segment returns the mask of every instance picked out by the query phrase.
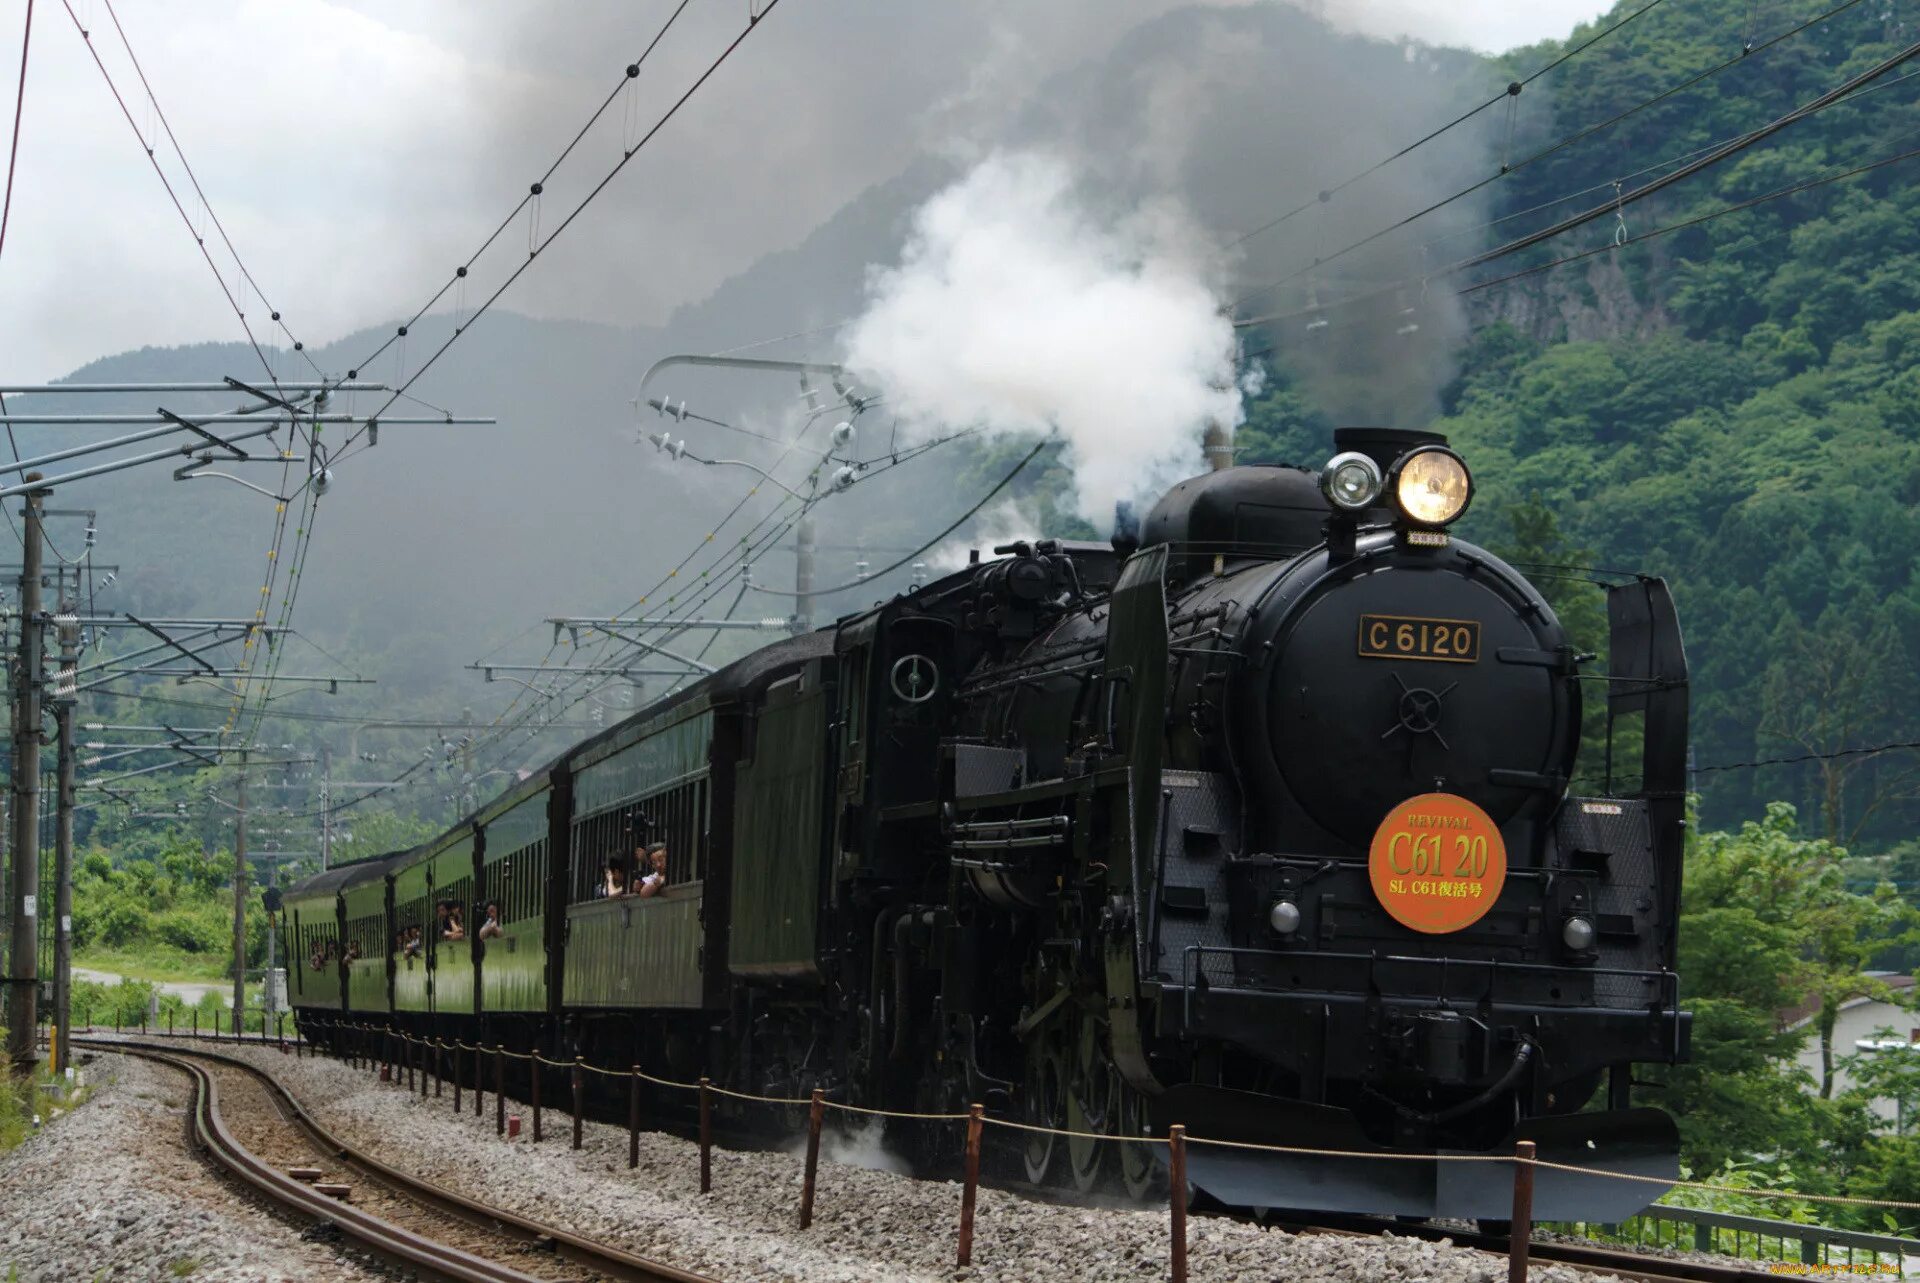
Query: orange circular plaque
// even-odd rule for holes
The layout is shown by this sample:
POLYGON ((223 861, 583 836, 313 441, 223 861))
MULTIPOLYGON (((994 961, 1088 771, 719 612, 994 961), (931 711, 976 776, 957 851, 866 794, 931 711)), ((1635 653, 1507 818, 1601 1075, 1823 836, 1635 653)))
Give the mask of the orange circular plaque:
POLYGON ((1465 798, 1445 793, 1428 793, 1411 798, 1395 806, 1378 826, 1369 849, 1370 882, 1380 903, 1394 919, 1413 930, 1435 934, 1459 931, 1479 921, 1493 905, 1504 884, 1507 869, 1504 843, 1496 824, 1480 807, 1465 798))

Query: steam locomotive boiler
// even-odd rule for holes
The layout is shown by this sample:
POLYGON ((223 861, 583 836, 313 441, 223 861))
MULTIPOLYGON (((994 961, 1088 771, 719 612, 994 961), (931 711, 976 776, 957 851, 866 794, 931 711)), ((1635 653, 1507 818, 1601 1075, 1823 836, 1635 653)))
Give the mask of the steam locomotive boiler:
MULTIPOLYGON (((1034 1181, 1147 1192, 1164 1179, 1164 1130, 1316 1153, 1192 1145, 1189 1178, 1228 1204, 1497 1219, 1509 1213, 1507 1186, 1446 1153, 1508 1154, 1525 1137, 1545 1159, 1672 1180, 1678 1144, 1671 1119, 1631 1102, 1633 1066, 1684 1061, 1690 1033, 1674 970, 1682 843, 1688 677, 1672 600, 1656 578, 1608 588, 1607 672, 1574 650, 1549 605, 1517 569, 1449 532, 1473 497, 1468 465, 1435 434, 1349 428, 1323 470, 1241 466, 1183 481, 1114 544, 1018 542, 939 580, 743 658, 574 747, 432 843, 316 877, 286 894, 298 1011, 325 1040, 339 1012, 424 1035, 470 1037, 790 1099, 815 1090, 868 1109, 947 1113, 974 1103, 1035 1125, 1006 1157, 1034 1181), (464 905, 503 927, 410 949, 436 911, 464 905), (665 886, 645 898, 620 894, 640 840, 664 842, 665 886), (1576 766, 1586 689, 1605 703, 1608 760, 1576 766), (1635 789, 1573 788, 1630 763, 1635 789)), ((1535 1212, 1543 1219, 1623 1220, 1661 1187, 1539 1168, 1535 1212)), ((929 1125, 915 1143, 937 1165, 959 1131, 929 1125)))

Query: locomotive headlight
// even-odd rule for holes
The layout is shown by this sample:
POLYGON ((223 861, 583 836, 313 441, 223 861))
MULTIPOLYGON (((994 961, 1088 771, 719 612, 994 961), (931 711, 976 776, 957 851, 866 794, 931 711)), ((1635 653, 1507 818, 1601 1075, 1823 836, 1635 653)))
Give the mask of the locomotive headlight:
POLYGON ((1396 464, 1392 481, 1394 500, 1402 514, 1414 524, 1433 527, 1448 525, 1463 514, 1472 499, 1472 481, 1466 466, 1459 456, 1444 447, 1428 446, 1409 453, 1396 464))
POLYGON ((1596 938, 1595 928, 1591 920, 1581 916, 1575 916, 1567 919, 1563 925, 1562 935, 1564 943, 1568 950, 1577 953, 1584 953, 1592 949, 1596 938))
POLYGON ((1379 466, 1367 455, 1355 451, 1335 455, 1323 468, 1321 483, 1323 493, 1334 506, 1347 512, 1359 512, 1371 507, 1381 495, 1383 479, 1379 466))
POLYGON ((1282 900, 1276 902, 1271 908, 1269 914, 1269 924, 1276 933, 1284 936, 1293 934, 1299 927, 1301 920, 1301 914, 1297 905, 1290 901, 1282 900))

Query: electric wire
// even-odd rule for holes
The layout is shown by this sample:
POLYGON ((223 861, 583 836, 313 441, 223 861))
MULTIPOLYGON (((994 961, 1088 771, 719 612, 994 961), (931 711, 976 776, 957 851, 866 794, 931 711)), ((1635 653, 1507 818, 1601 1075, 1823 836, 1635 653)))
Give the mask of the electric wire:
MULTIPOLYGON (((279 378, 235 293, 186 209, 179 194, 160 163, 155 149, 147 140, 87 28, 73 8, 71 0, 61 1, 127 122, 134 133, 182 222, 186 225, 275 391, 280 392, 279 378)), ((273 320, 292 338, 277 309, 273 308, 227 236, 162 111, 129 40, 115 14, 114 25, 154 109, 209 218, 234 257, 236 269, 271 311, 273 320)), ((271 601, 279 556, 284 547, 285 503, 279 503, 273 542, 258 616, 262 618, 271 601)), ((236 725, 245 707, 246 678, 240 684, 241 698, 232 711, 230 722, 236 725)), ((298 432, 299 411, 292 409, 293 431, 298 432)), ((282 490, 287 479, 287 465, 283 465, 282 490)), ((304 346, 294 339, 296 349, 304 352, 304 346)))
POLYGON ((209 201, 173 130, 110 0, 103 0, 106 10, 153 109, 156 117, 213 226, 235 262, 236 269, 271 313, 271 319, 286 336, 294 351, 302 355, 317 376, 323 380, 327 377, 288 326, 247 267, 209 201))
MULTIPOLYGON (((1840 181, 1846 181, 1920 156, 1920 149, 1910 149, 1875 160, 1832 171, 1736 203, 1629 236, 1622 240, 1568 254, 1509 273, 1464 285, 1454 292, 1463 296, 1532 275, 1701 225, 1775 201, 1840 181)), ((1405 281, 1383 285, 1335 302, 1272 315, 1266 321, 1287 319, 1361 303, 1406 288, 1411 282, 1405 281)), ((1754 237, 1737 245, 1715 248, 1715 258, 1739 253, 1791 233, 1789 229, 1768 236, 1754 237)), ((1242 361, 1258 359, 1277 351, 1277 344, 1242 354, 1242 361)), ((1434 275, 1450 274, 1459 268, 1457 264, 1434 275)), ((1895 138, 1911 137, 1916 131, 1908 131, 1895 138)))
MULTIPOLYGON (((399 383, 398 390, 371 417, 376 420, 401 394, 411 388, 480 317, 501 297, 538 258, 540 254, 555 242, 649 143, 775 9, 781 0, 772 0, 739 33, 692 83, 601 179, 550 232, 530 246, 529 253, 480 304, 462 325, 457 326, 421 365, 399 383)), ((350 448, 367 429, 363 425, 348 436, 346 446, 350 448)), ((683 11, 687 0, 683 1, 667 25, 683 11)), ((407 326, 398 329, 394 338, 404 337, 407 326)), ((655 43, 666 33, 664 26, 655 43)))
POLYGON ((1544 158, 1554 154, 1694 86, 1857 6, 1863 0, 1843 0, 1837 5, 1734 57, 1712 66, 1616 114, 1565 137, 1560 140, 1419 209, 1327 255, 1317 256, 1309 266, 1244 292, 1232 302, 1235 310, 1245 305, 1247 301, 1337 261, 1544 158))
MULTIPOLYGON (((866 578, 828 588, 810 590, 808 596, 827 595, 863 586, 871 581, 911 563, 915 559, 937 545, 975 515, 1003 490, 1052 442, 1045 439, 1038 443, 976 503, 939 533, 902 558, 874 572, 866 578)), ((760 592, 783 596, 798 596, 799 594, 755 584, 754 589, 760 592)))
MULTIPOLYGON (((1608 190, 1628 181, 1695 158, 1744 136, 1743 131, 1588 186, 1488 220, 1472 227, 1440 234, 1427 244, 1433 245, 1469 237, 1596 192, 1608 190)), ((1850 106, 1871 95, 1920 77, 1920 71, 1912 71, 1884 82, 1865 87, 1834 106, 1850 106)))
MULTIPOLYGON (((16 93, 16 108, 12 124, 4 200, 0 205, 0 254, 3 254, 13 191, 24 106, 24 95, 30 50, 30 42, 34 0, 26 0, 21 62, 16 93)), ((0 501, 0 507, 16 542, 24 543, 24 538, 14 520, 11 509, 0 501)), ((7 422, 7 437, 16 465, 21 459, 12 424, 7 422)), ((0 395, 0 415, 6 415, 5 398, 0 395)))
MULTIPOLYGON (((1708 774, 1769 767, 1831 761, 1859 757, 1869 757, 1891 752, 1920 750, 1920 741, 1903 739, 1826 751, 1812 752, 1692 766, 1686 768, 1690 775, 1708 774)), ((1576 777, 1569 783, 1591 783, 1605 780, 1605 776, 1591 775, 1576 777)), ((1613 780, 1644 779, 1643 775, 1632 773, 1615 773, 1613 780)))
POLYGON ((541 193, 544 186, 613 103, 638 76, 648 57, 676 23, 691 0, 681 0, 638 58, 626 68, 606 97, 543 173, 480 245, 455 272, 408 320, 357 365, 364 369, 381 356, 446 295, 541 193))
POLYGON ((12 125, 4 201, 0 203, 0 253, 3 253, 10 212, 24 104, 24 94, 28 65, 33 8, 33 0, 27 0, 26 4, 20 69, 16 94, 16 108, 12 125))
POLYGON ((1620 241, 1563 256, 1500 276, 1474 282, 1458 291, 1462 296, 1600 254, 1693 227, 1773 201, 1836 182, 1850 179, 1920 156, 1920 147, 1781 188, 1720 209, 1630 236, 1620 241))
POLYGON ((202 257, 211 271, 261 365, 277 389, 278 383, 272 364, 261 345, 225 276, 215 262, 203 236, 199 234, 178 193, 159 162, 154 149, 148 145, 119 87, 108 70, 86 27, 73 8, 71 0, 61 0, 128 124, 133 131, 176 211, 194 239, 202 257))
POLYGON ((1316 205, 1327 203, 1334 196, 1489 109, 1510 98, 1516 98, 1525 87, 1606 39, 1662 4, 1665 0, 1653 0, 1601 31, 1522 79, 1512 82, 1499 93, 1371 165, 1234 239, 1224 248, 1232 249, 1286 222, 1316 205))
MULTIPOLYGON (((1717 147, 1680 167, 1631 191, 1488 250, 1476 253, 1418 276, 1365 291, 1329 305, 1318 305, 1236 321, 1236 328, 1245 329, 1283 319, 1376 298, 1413 284, 1442 279, 1530 248, 1546 240, 1609 215, 1708 168, 1804 119, 1848 100, 1853 91, 1920 54, 1918 42, 1781 117, 1717 147)), ((1792 193, 1784 189, 1770 198, 1792 193)))

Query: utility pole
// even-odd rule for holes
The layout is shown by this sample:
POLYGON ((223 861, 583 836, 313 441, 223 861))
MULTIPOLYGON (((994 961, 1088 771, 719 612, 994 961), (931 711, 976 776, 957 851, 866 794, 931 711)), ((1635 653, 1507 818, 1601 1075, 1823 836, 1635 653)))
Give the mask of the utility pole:
POLYGON ((245 921, 248 875, 247 852, 247 749, 240 749, 240 769, 237 794, 234 881, 233 953, 234 961, 234 1017, 237 1029, 243 1020, 245 1007, 244 994, 246 944, 245 921))
POLYGON ((320 818, 321 822, 320 853, 323 872, 331 868, 331 748, 323 746, 321 750, 322 770, 322 780, 320 792, 320 818))
POLYGON ((56 722, 55 934, 53 993, 53 1019, 56 1032, 55 1063, 63 1068, 70 1064, 72 876, 75 782, 74 718, 77 700, 77 676, 80 630, 74 614, 75 606, 63 600, 57 625, 60 652, 53 693, 53 705, 56 722))
POLYGON ((474 809, 476 799, 474 778, 472 773, 473 715, 470 707, 463 709, 462 721, 464 728, 461 743, 460 761, 461 777, 461 808, 455 817, 456 821, 474 809))
POLYGON ((793 630, 796 635, 812 631, 812 594, 815 565, 815 534, 811 516, 804 513, 797 519, 795 535, 796 566, 795 577, 796 603, 793 630))
MULTIPOLYGON (((42 503, 47 491, 36 489, 25 493, 21 586, 21 634, 14 692, 13 748, 10 781, 13 798, 13 868, 11 942, 7 1012, 7 1051, 15 1074, 29 1074, 36 1059, 37 923, 39 868, 39 776, 40 772, 42 621, 41 617, 42 503)), ((38 482, 42 474, 33 471, 24 480, 38 482)))

